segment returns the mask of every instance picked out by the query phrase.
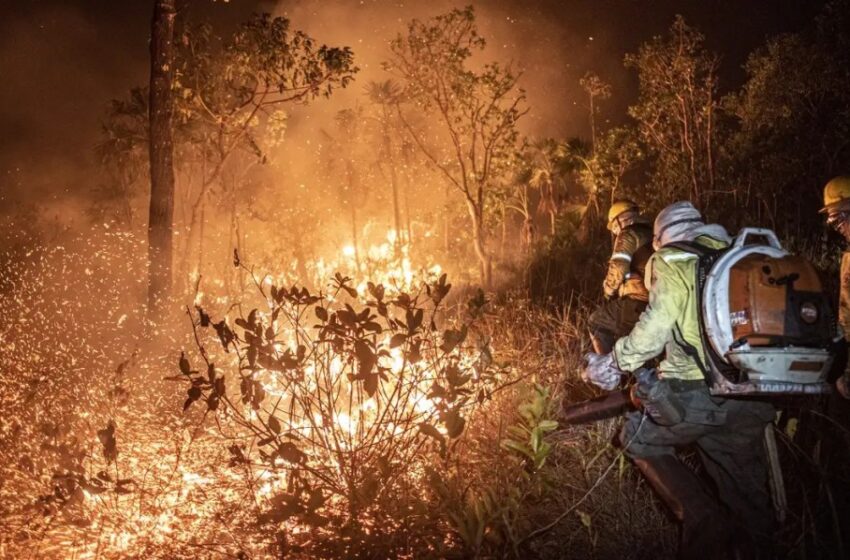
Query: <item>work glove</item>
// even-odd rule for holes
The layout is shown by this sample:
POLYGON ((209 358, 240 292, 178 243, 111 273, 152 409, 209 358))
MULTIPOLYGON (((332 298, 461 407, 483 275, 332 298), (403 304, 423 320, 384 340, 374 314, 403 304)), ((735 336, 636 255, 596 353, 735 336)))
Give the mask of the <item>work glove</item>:
POLYGON ((613 353, 603 354, 589 353, 584 356, 587 364, 581 375, 582 379, 597 386, 606 391, 610 391, 616 388, 619 384, 622 372, 618 367, 614 359, 613 353))

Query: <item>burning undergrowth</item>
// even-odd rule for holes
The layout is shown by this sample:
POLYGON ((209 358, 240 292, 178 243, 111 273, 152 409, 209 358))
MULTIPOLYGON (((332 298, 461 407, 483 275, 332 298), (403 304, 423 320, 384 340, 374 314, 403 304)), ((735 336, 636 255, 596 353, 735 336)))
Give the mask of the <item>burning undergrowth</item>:
MULTIPOLYGON (((382 270, 386 285, 335 275, 323 290, 276 285, 271 276, 260 278, 237 260, 240 271, 250 278, 251 291, 231 296, 200 292, 178 320, 146 325, 134 303, 143 297, 140 248, 131 234, 99 227, 82 241, 34 249, 31 240, 4 254, 2 388, 2 553, 18 557, 163 557, 300 555, 329 557, 431 554, 436 557, 465 546, 446 510, 449 503, 462 511, 466 490, 457 490, 480 476, 463 473, 476 442, 468 435, 480 417, 499 412, 499 396, 514 385, 516 373, 491 346, 492 327, 481 291, 454 297, 448 278, 433 266, 414 273, 404 254, 385 258, 400 265, 382 270)), ((538 419, 545 417, 546 399, 542 397, 538 419)), ((524 472, 520 458, 513 465, 524 472)))

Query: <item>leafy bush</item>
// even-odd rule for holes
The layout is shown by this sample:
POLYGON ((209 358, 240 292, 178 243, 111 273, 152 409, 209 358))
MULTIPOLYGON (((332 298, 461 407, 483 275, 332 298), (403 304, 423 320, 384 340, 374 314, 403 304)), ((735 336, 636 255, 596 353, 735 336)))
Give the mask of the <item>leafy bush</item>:
POLYGON ((255 278, 255 285, 268 307, 234 317, 215 321, 199 307, 192 324, 203 368, 194 370, 187 355, 181 354, 179 378, 189 382, 184 410, 201 404, 229 443, 230 467, 244 465, 249 487, 263 506, 259 521, 290 537, 310 527, 317 534, 346 536, 338 545, 337 554, 357 554, 366 547, 385 546, 379 540, 403 526, 409 517, 422 514, 427 496, 422 487, 423 466, 434 453, 446 461, 464 430, 468 417, 488 398, 496 380, 487 340, 475 335, 475 323, 487 302, 480 291, 452 321, 442 305, 451 287, 444 276, 414 293, 401 292, 388 299, 383 285, 368 284, 368 302, 360 304, 350 279, 337 274, 328 293, 312 293, 302 287, 283 288, 255 278), (210 350, 211 340, 220 348, 210 350))

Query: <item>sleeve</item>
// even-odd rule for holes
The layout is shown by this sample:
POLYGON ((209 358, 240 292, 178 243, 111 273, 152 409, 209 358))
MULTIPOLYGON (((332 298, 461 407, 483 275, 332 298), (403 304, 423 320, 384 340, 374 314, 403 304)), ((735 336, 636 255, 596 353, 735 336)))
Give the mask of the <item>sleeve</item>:
POLYGON ((843 331, 846 340, 850 341, 850 252, 843 252, 840 264, 840 282, 839 303, 838 316, 839 324, 843 331))
MULTIPOLYGON (((839 325, 844 334, 845 340, 850 341, 850 251, 845 251, 842 255, 840 265, 840 286, 839 297, 838 320, 839 325)), ((850 387, 850 362, 848 362, 844 374, 844 382, 850 387)))
POLYGON ((648 360, 660 355, 671 338, 673 327, 687 301, 687 287, 679 274, 657 254, 652 259, 652 274, 648 305, 630 334, 618 340, 614 350, 615 360, 622 371, 634 371, 648 360))
POLYGON ((633 256, 637 248, 637 239, 633 232, 626 230, 616 237, 611 257, 609 259, 607 273, 603 285, 604 293, 609 296, 614 294, 624 282, 627 274, 629 273, 633 256))

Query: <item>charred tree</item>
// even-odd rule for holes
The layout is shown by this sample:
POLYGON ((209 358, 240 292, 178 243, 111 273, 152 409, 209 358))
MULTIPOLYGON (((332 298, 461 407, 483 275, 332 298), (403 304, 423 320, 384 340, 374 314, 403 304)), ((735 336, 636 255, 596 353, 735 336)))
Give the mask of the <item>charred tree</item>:
POLYGON ((149 116, 150 122, 149 147, 151 185, 148 230, 148 259, 149 269, 148 292, 148 313, 159 308, 171 287, 172 243, 172 226, 174 206, 174 183, 172 122, 173 108, 172 87, 173 77, 175 0, 156 0, 152 23, 150 51, 151 55, 150 106, 149 116))

